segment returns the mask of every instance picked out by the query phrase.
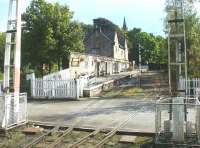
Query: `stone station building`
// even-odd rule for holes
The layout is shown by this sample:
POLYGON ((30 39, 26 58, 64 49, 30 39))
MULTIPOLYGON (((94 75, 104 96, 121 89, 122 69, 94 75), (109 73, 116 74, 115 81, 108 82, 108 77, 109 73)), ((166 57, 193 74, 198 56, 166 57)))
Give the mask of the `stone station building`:
MULTIPOLYGON (((97 18, 99 19, 94 19, 94 23, 93 27, 94 29, 92 32, 87 34, 84 41, 86 50, 85 53, 71 53, 70 57, 69 68, 73 71, 74 75, 79 75, 86 74, 98 76, 111 75, 115 73, 119 73, 128 70, 129 66, 127 41, 123 34, 115 24, 108 20, 103 18, 97 18)), ((124 23, 123 28, 127 30, 125 20, 124 19, 124 23)))

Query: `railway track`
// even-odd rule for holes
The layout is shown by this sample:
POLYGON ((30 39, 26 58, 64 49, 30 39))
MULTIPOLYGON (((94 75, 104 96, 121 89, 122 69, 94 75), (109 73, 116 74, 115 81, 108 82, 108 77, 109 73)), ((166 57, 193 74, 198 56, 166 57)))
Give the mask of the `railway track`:
MULTIPOLYGON (((41 141, 45 141, 43 140, 50 135, 54 135, 55 133, 59 133, 59 130, 61 126, 60 125, 56 125, 54 128, 48 131, 42 135, 41 135, 38 137, 34 139, 30 142, 28 144, 24 144, 26 145, 22 147, 25 148, 33 148, 37 145, 41 143, 41 141)), ((58 144, 56 143, 60 143, 64 137, 68 134, 70 134, 70 132, 72 132, 74 127, 80 122, 81 122, 81 119, 77 120, 74 124, 69 127, 64 131, 61 131, 63 132, 59 134, 58 137, 54 143, 54 144, 48 146, 49 148, 54 147, 58 144)), ((82 111, 83 111, 89 112, 89 108, 94 105, 96 105, 98 101, 96 100, 93 101, 89 103, 83 108, 82 107, 82 111)), ((83 112, 80 113, 83 115, 84 115, 83 112)), ((46 148, 46 146, 44 147, 46 148)))
POLYGON ((57 148, 55 147, 64 148, 74 148, 81 147, 86 148, 91 146, 95 148, 99 148, 103 146, 107 143, 109 142, 109 140, 116 136, 116 133, 127 124, 130 119, 132 119, 137 111, 129 115, 129 118, 126 119, 122 122, 117 122, 119 123, 116 127, 111 130, 107 132, 102 132, 104 128, 102 127, 97 127, 94 131, 90 132, 85 132, 84 134, 80 132, 76 133, 74 130, 77 124, 82 121, 83 120, 79 120, 79 122, 78 121, 66 129, 62 129, 58 127, 60 126, 56 126, 51 130, 46 133, 35 139, 24 147, 25 148, 31 148, 35 147, 46 148, 57 148), (49 141, 47 140, 49 136, 49 135, 54 136, 54 134, 57 135, 53 140, 49 141))
POLYGON ((40 142, 47 136, 54 133, 55 132, 59 129, 59 126, 55 126, 54 128, 50 130, 46 133, 45 133, 37 138, 36 138, 32 141, 23 147, 24 148, 31 148, 38 144, 40 142))
POLYGON ((108 132, 102 133, 100 132, 104 129, 102 128, 98 128, 92 132, 90 132, 88 133, 81 137, 81 136, 80 135, 75 138, 73 136, 73 135, 75 124, 71 126, 65 130, 61 132, 59 136, 52 142, 48 143, 48 144, 43 141, 42 140, 42 139, 44 140, 46 136, 48 136, 51 132, 57 130, 54 128, 44 135, 43 135, 39 138, 38 138, 25 147, 23 148, 27 148, 35 146, 36 147, 52 148, 61 147, 73 148, 82 147, 87 147, 87 143, 91 143, 92 139, 94 139, 92 144, 94 148, 95 147, 98 148, 102 146, 107 142, 114 136, 115 136, 118 131, 125 125, 127 124, 127 123, 131 118, 130 116, 130 118, 122 122, 110 131, 108 132), (71 136, 73 138, 69 140, 71 142, 67 143, 64 140, 71 136), (99 134, 101 135, 99 139, 99 137, 95 137, 99 134), (40 145, 36 145, 40 143, 38 142, 41 142, 41 144, 40 145), (81 138, 76 138, 80 136, 81 138), (41 147, 42 143, 44 143, 43 146, 42 145, 41 147))

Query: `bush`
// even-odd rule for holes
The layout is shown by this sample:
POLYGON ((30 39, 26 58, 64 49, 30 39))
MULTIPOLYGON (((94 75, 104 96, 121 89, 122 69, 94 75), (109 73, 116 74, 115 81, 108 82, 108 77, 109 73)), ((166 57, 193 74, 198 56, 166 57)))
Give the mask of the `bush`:
POLYGON ((0 72, 0 80, 3 80, 3 73, 0 72))

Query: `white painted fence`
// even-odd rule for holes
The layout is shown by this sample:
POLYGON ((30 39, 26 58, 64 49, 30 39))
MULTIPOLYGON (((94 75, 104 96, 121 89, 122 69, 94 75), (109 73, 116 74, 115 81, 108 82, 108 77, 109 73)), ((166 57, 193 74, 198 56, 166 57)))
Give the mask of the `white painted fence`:
POLYGON ((186 86, 186 81, 185 79, 181 79, 179 83, 179 88, 183 90, 186 90, 187 88, 187 96, 191 98, 200 97, 200 80, 199 78, 195 78, 193 79, 189 79, 187 80, 187 84, 186 86))
POLYGON ((0 96, 0 120, 1 128, 6 129, 8 129, 14 126, 20 125, 26 123, 27 121, 27 94, 25 93, 21 93, 19 97, 19 98, 14 97, 14 95, 13 94, 9 94, 5 96, 0 96), (17 107, 18 108, 19 106, 19 111, 18 111, 17 107))
POLYGON ((64 69, 66 70, 62 70, 58 72, 57 72, 44 76, 43 75, 43 80, 67 80, 71 78, 70 73, 70 69, 64 69))
POLYGON ((31 94, 33 98, 76 98, 83 97, 83 89, 87 84, 88 81, 86 76, 84 77, 80 77, 79 79, 61 80, 52 80, 36 79, 31 81, 31 90, 32 94, 31 94))

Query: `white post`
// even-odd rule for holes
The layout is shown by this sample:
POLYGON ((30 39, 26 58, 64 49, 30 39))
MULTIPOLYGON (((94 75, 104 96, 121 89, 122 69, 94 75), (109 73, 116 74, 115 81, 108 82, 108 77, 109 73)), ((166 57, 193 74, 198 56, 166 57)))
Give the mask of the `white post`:
POLYGON ((31 89, 31 96, 34 97, 35 95, 36 90, 35 89, 35 84, 36 82, 35 77, 35 73, 31 73, 33 74, 27 75, 27 80, 30 80, 31 82, 31 87, 30 85, 31 89))
POLYGON ((196 111, 196 129, 197 127, 196 131, 197 129, 197 136, 199 145, 200 143, 200 108, 197 104, 196 111))
POLYGON ((155 119, 155 130, 156 134, 159 133, 161 125, 161 112, 160 108, 158 104, 156 104, 156 108, 155 119))
POLYGON ((53 90, 51 90, 52 92, 52 97, 55 98, 56 97, 55 94, 55 89, 58 88, 59 88, 59 92, 61 92, 60 89, 62 89, 58 87, 58 84, 56 87, 56 83, 60 83, 60 81, 52 80, 48 82, 51 82, 52 86, 48 86, 48 92, 50 90, 49 87, 53 90))
POLYGON ((173 127, 173 140, 177 142, 184 142, 184 105, 174 105, 178 103, 180 104, 184 104, 184 98, 182 97, 175 97, 177 98, 173 98, 173 102, 174 104, 172 108, 174 109, 172 109, 173 119, 172 121, 173 125, 172 123, 173 127))
POLYGON ((79 99, 79 92, 80 94, 79 87, 80 84, 79 83, 80 80, 79 79, 75 79, 75 83, 76 91, 76 99, 79 99))

